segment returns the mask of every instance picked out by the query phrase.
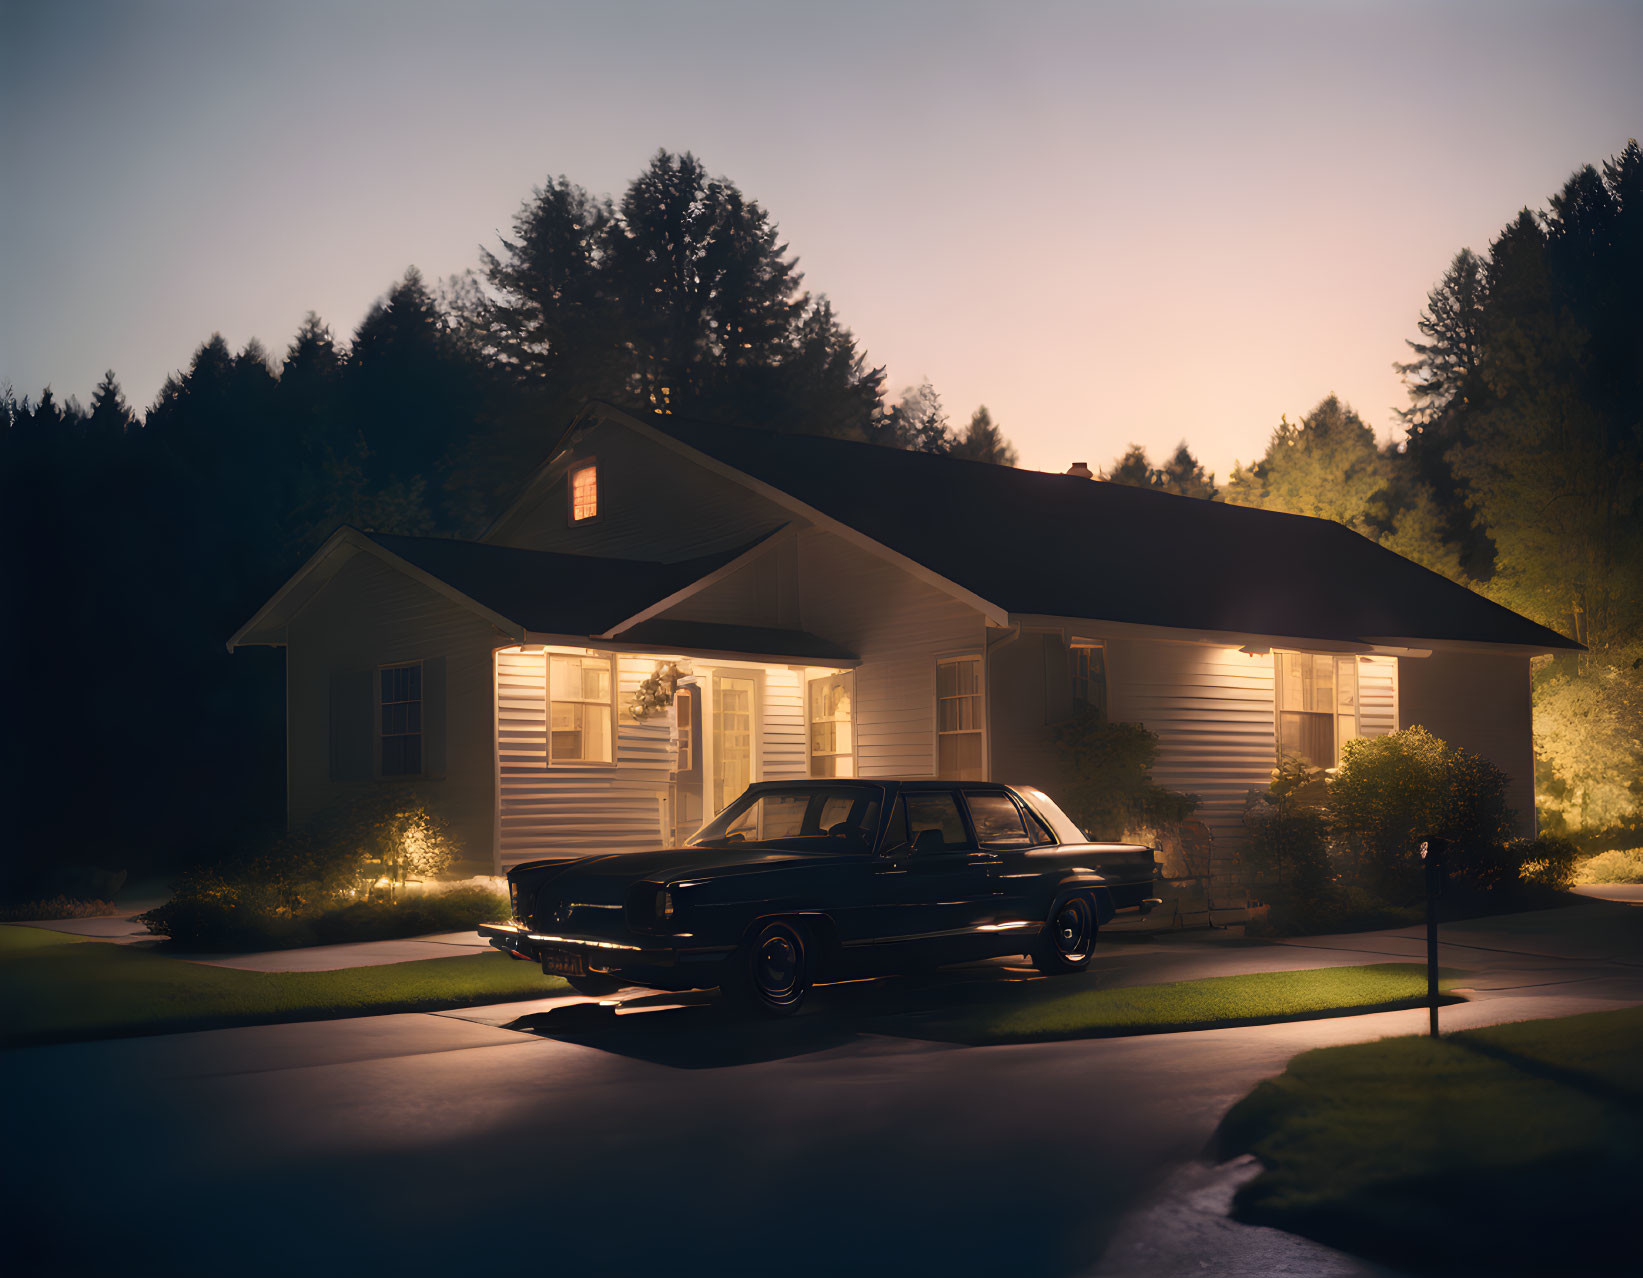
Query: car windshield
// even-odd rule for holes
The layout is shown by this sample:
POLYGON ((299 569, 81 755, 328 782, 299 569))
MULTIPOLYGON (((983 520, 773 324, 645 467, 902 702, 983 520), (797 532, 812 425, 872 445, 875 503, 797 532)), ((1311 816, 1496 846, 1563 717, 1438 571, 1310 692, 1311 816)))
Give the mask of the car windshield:
POLYGON ((747 792, 687 842, 686 846, 721 846, 742 843, 778 844, 787 847, 858 853, 871 851, 878 827, 882 792, 875 786, 795 786, 747 792))

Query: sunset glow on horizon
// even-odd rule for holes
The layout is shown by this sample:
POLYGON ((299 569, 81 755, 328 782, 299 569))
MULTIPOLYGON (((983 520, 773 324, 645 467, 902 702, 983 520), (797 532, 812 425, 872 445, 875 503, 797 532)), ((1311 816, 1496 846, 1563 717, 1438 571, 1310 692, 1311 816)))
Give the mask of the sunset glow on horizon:
POLYGON ((375 299, 412 264, 432 281, 475 267, 534 187, 561 173, 595 193, 617 195, 658 148, 693 152, 772 212, 813 293, 825 293, 893 390, 929 378, 957 427, 983 402, 1031 468, 1106 467, 1133 440, 1159 456, 1183 438, 1218 476, 1262 453, 1272 427, 1335 391, 1386 438, 1405 399, 1394 369, 1430 289, 1462 246, 1481 251, 1519 207, 1542 208, 1574 168, 1607 160, 1643 129, 1643 6, 1616 3, 1403 5, 999 5, 630 5, 48 3, 2 0, 0 138, 8 189, 0 210, 0 378, 35 399, 44 386, 84 402, 108 367, 140 410, 215 330, 237 349, 256 337, 278 358, 310 309, 345 340, 375 299))

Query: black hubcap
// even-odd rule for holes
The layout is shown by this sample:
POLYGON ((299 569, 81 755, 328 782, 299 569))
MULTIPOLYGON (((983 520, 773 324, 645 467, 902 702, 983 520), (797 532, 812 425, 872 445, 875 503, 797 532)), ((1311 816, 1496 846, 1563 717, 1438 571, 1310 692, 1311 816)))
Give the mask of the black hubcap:
POLYGON ((1083 958, 1089 952, 1092 930, 1092 920, 1088 905, 1082 898, 1073 897, 1063 903, 1056 917, 1054 927, 1054 938, 1057 950, 1063 957, 1074 960, 1083 958))
POLYGON ((794 933, 784 927, 777 927, 767 931, 760 941, 755 953, 754 975, 761 994, 766 998, 776 1002, 788 1001, 795 997, 798 989, 803 961, 802 943, 794 933))

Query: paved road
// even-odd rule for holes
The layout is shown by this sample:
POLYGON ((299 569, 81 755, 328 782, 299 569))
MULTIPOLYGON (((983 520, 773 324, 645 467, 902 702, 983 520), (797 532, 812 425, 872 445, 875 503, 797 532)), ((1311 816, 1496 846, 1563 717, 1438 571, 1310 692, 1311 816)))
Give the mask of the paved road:
MULTIPOLYGON (((735 1027, 710 1004, 636 999, 621 1012, 568 998, 437 1015, 381 1017, 23 1050, 0 1056, 9 1127, 0 1191, 34 1273, 112 1271, 228 1275, 352 1272, 960 1274, 1202 1273, 1365 1273, 1367 1266, 1215 1219, 1226 1185, 1197 1160, 1225 1108, 1301 1049, 1424 1029, 1424 1011, 1186 1034, 1010 1047, 968 1047, 919 1036, 945 1006, 1017 974, 998 967, 931 980, 834 987, 798 1023, 735 1027)), ((1643 908, 1599 902, 1451 928, 1443 962, 1469 970, 1478 1001, 1443 1013, 1451 1027, 1643 1003, 1643 908)), ((1114 984, 1225 972, 1372 961, 1419 952, 1416 931, 1267 947, 1212 938, 1139 938, 1106 948, 1091 981, 1114 984)))

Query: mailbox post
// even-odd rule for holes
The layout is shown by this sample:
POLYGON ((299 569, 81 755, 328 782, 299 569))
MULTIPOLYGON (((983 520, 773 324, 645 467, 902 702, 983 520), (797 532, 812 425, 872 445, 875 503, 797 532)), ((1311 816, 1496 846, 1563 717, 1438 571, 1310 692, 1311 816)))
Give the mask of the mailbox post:
POLYGON ((1429 1032, 1431 1037, 1439 1037, 1438 1010, 1439 990, 1437 928, 1437 899, 1443 889, 1447 840, 1430 836, 1419 840, 1419 852, 1425 876, 1426 901, 1427 997, 1429 1008, 1429 1032))

